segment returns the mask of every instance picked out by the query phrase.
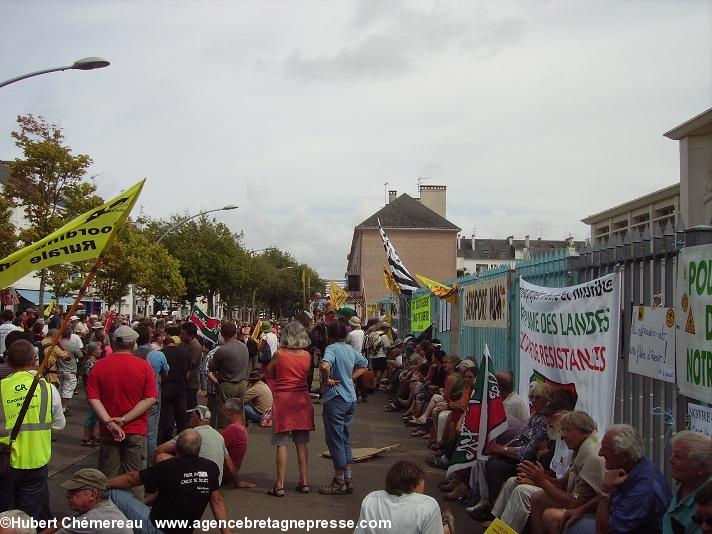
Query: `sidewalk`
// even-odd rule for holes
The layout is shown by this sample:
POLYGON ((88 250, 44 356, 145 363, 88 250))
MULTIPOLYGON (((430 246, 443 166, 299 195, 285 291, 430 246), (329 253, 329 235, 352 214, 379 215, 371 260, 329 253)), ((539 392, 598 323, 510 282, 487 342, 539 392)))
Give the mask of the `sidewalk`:
MULTIPOLYGON (((336 496, 318 495, 318 486, 330 482, 333 473, 331 461, 320 456, 326 450, 320 404, 315 404, 316 430, 311 434, 309 470, 312 493, 300 494, 294 491, 298 476, 295 450, 290 446, 284 499, 267 496, 266 491, 273 486, 275 476, 274 449, 269 442, 271 430, 249 426, 249 448, 240 473, 243 480, 256 483, 258 487, 251 489, 235 489, 229 486, 222 490, 229 517, 233 519, 314 519, 357 520, 363 497, 371 491, 384 489, 386 472, 392 463, 403 458, 421 463, 426 473, 426 493, 436 498, 441 505, 451 510, 455 516, 457 534, 478 534, 482 532, 480 524, 469 518, 458 502, 443 502, 438 485, 444 478, 444 471, 428 467, 424 461, 428 453, 424 439, 410 437, 410 428, 402 424, 400 414, 383 412, 384 395, 376 392, 367 403, 358 405, 352 432, 353 447, 381 447, 400 443, 401 446, 372 460, 356 464, 353 469, 355 490, 352 495, 336 496)), ((60 484, 78 469, 98 466, 98 448, 81 447, 82 425, 85 413, 83 392, 74 398, 71 408, 74 415, 67 418, 67 427, 57 434, 57 441, 53 443, 53 456, 50 465, 50 493, 53 514, 60 517, 70 513, 60 484)), ((241 529, 240 532, 280 532, 279 529, 241 529)), ((346 533, 349 529, 319 529, 311 532, 346 533)), ((213 518, 208 506, 204 518, 213 518)), ((395 524, 392 532, 401 534, 395 524)), ((288 532, 304 532, 299 529, 292 529, 288 532)))

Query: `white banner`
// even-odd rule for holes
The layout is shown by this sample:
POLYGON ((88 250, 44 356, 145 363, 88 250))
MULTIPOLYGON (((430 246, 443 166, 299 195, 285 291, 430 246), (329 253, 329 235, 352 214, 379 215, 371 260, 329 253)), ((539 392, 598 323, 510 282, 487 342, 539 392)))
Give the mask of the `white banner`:
POLYGON ((501 277, 494 280, 479 282, 463 287, 463 326, 472 327, 486 327, 507 328, 508 316, 507 277, 501 277))
POLYGON ((438 302, 439 309, 438 313, 439 319, 439 323, 438 332, 447 332, 451 331, 452 304, 442 299, 439 299, 438 302))
POLYGON ((576 409, 585 410, 597 422, 601 435, 612 423, 613 418, 620 329, 620 274, 614 273, 580 285, 561 288, 552 288, 536 286, 521 280, 520 285, 520 395, 526 395, 532 381, 543 381, 571 392, 577 400, 576 409))
POLYGON ((689 429, 694 432, 699 433, 712 438, 712 408, 691 403, 688 403, 688 415, 690 420, 689 429))
POLYGON ((678 388, 680 393, 692 398, 708 403, 712 403, 712 245, 682 248, 678 257, 677 296, 676 308, 677 322, 677 355, 676 359, 678 388))
POLYGON ((630 372, 672 383, 675 383, 675 312, 673 308, 638 306, 633 306, 629 348, 628 368, 630 372))

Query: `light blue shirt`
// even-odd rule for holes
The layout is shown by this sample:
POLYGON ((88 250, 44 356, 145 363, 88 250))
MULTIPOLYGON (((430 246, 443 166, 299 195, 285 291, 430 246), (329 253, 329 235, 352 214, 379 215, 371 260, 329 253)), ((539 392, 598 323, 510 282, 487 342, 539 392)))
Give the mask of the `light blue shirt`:
POLYGON ((330 374, 331 379, 340 381, 339 385, 327 388, 322 397, 322 402, 327 402, 339 395, 345 402, 356 402, 357 398, 353 382, 352 375, 354 370, 367 367, 368 363, 367 359, 360 353, 355 350, 352 346, 342 342, 327 345, 324 356, 322 361, 329 363, 331 367, 330 374))

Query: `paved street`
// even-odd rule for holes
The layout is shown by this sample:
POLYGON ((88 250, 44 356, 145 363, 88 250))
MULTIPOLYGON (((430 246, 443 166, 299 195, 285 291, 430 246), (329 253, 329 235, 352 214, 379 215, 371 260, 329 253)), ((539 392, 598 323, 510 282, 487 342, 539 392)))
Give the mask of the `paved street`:
MULTIPOLYGON (((310 452, 310 481, 312 493, 301 495, 292 490, 298 479, 295 450, 291 447, 287 473, 286 496, 282 498, 269 497, 264 493, 272 486, 275 475, 274 451, 269 442, 270 430, 249 427, 250 444, 241 472, 243 479, 257 484, 257 488, 236 490, 230 487, 222 491, 230 518, 268 519, 357 519, 362 498, 370 491, 384 488, 386 470, 397 459, 410 459, 420 462, 426 471, 426 492, 443 504, 437 484, 443 480, 444 471, 431 468, 423 462, 428 452, 423 439, 410 437, 410 428, 402 425, 400 414, 383 412, 384 396, 377 392, 367 404, 359 404, 353 429, 353 447, 378 447, 401 443, 400 447, 373 460, 357 464, 354 469, 355 491, 353 495, 339 496, 323 496, 318 494, 316 486, 329 482, 332 474, 331 461, 319 455, 326 449, 320 405, 315 403, 316 431, 311 435, 310 452)), ((53 512, 59 516, 69 513, 60 484, 79 468, 97 466, 98 449, 80 446, 84 416, 83 395, 74 399, 74 416, 67 418, 67 427, 59 434, 53 448, 53 456, 50 466, 50 487, 53 512)), ((469 519, 459 503, 444 503, 455 513, 457 533, 480 534, 479 524, 469 519)), ((252 532, 279 532, 275 530, 257 529, 252 532)), ((205 518, 213 517, 208 507, 205 518)), ((348 532, 344 529, 320 532, 348 532)), ((393 532, 399 532, 396 525, 393 532)), ((301 532, 297 529, 290 532, 301 532)))

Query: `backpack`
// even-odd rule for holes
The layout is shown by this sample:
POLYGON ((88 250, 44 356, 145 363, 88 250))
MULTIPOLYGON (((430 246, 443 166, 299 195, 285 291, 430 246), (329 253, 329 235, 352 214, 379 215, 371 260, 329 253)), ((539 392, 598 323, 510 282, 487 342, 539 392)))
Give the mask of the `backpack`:
POLYGON ((271 349, 266 340, 263 340, 259 349, 257 357, 257 361, 262 364, 271 362, 272 357, 271 349))
POLYGON ((382 346, 381 338, 383 334, 379 329, 368 334, 365 341, 364 351, 367 356, 375 356, 381 350, 382 346))

